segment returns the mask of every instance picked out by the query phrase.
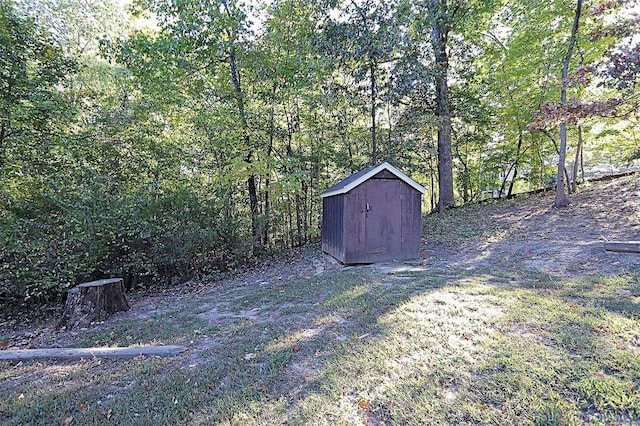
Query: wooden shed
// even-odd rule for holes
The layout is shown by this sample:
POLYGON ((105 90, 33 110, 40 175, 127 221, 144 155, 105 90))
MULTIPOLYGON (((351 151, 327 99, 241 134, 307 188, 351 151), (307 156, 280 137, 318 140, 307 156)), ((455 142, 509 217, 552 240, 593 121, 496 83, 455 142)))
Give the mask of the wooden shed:
POLYGON ((360 171, 324 191, 321 195, 323 202, 322 237, 322 250, 345 264, 371 263, 387 261, 415 259, 419 257, 419 250, 421 238, 421 196, 425 193, 425 188, 391 165, 386 163, 360 171))

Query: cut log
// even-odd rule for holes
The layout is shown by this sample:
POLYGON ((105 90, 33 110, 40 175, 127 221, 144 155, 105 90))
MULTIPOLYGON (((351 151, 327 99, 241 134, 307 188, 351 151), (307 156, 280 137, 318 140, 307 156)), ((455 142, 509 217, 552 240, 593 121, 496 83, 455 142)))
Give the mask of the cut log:
POLYGON ((0 361, 8 361, 12 362, 27 361, 37 359, 86 359, 95 357, 108 358, 130 359, 140 356, 175 356, 185 351, 185 347, 181 346, 146 346, 142 347, 128 347, 120 348, 116 347, 74 348, 21 349, 22 350, 0 350, 0 361))
POLYGON ((93 322, 104 320, 110 315, 116 312, 129 310, 129 305, 125 293, 124 286, 122 278, 114 278, 89 282, 78 285, 69 291, 64 311, 62 317, 58 323, 58 327, 65 327, 70 329, 88 326, 93 322))
POLYGON ((605 243, 604 246, 605 250, 610 251, 619 252, 636 253, 640 253, 640 241, 631 241, 627 242, 613 242, 605 243))

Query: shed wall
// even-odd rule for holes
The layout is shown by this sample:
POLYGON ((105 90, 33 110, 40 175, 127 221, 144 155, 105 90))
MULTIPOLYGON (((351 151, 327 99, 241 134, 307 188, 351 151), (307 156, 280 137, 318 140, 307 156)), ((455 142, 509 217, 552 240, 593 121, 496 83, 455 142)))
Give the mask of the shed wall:
POLYGON ((344 242, 345 250, 343 259, 341 261, 348 264, 355 263, 367 263, 362 260, 362 251, 365 245, 365 221, 364 208, 366 201, 366 191, 368 181, 355 188, 345 195, 345 225, 344 242))
POLYGON ((403 185, 401 200, 402 228, 402 234, 401 238, 402 242, 401 259, 406 260, 419 258, 420 254, 420 248, 422 232, 421 197, 420 193, 407 185, 403 185))
POLYGON ((345 199, 346 195, 336 195, 329 197, 323 198, 322 239, 322 250, 327 253, 344 262, 345 246, 344 242, 345 226, 345 199))

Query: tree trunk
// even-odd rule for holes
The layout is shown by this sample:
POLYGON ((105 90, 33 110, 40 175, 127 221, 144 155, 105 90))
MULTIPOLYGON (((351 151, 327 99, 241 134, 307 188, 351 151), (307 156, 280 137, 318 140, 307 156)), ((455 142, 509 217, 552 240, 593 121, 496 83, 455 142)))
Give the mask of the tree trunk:
MULTIPOLYGON (((560 147, 559 147, 557 142, 553 136, 547 131, 546 130, 542 130, 543 133, 553 142, 556 154, 560 155, 560 147)), ((570 180, 570 177, 568 172, 564 166, 564 176, 567 182, 571 181, 570 180)), ((544 161, 541 156, 540 162, 541 160, 541 167, 545 166, 544 165, 544 161)))
POLYGON ((377 96, 376 91, 376 78, 375 73, 377 68, 375 62, 370 57, 369 61, 370 75, 371 116, 372 124, 371 130, 372 146, 372 166, 377 165, 378 159, 376 135, 376 100, 377 96))
MULTIPOLYGON (((436 198, 435 193, 436 187, 436 183, 434 178, 436 171, 433 164, 433 157, 431 149, 428 152, 428 161, 430 181, 430 212, 436 211, 436 198)), ((430 147, 436 145, 433 140, 433 132, 430 132, 430 137, 431 135, 430 142, 431 142, 430 147)))
MULTIPOLYGON (((566 122, 564 119, 560 124, 560 138, 559 159, 557 177, 556 194, 554 204, 556 208, 561 208, 569 205, 569 200, 565 192, 564 180, 566 156, 567 144, 567 127, 566 122)), ((566 106, 567 96, 568 72, 571 58, 577 36, 582 8, 582 0, 578 0, 576 7, 570 41, 563 64, 561 88, 561 104, 566 106)))
POLYGON ((578 173, 582 149, 583 140, 582 135, 582 127, 578 125, 578 144, 576 149, 576 153, 573 166, 571 184, 572 192, 576 193, 577 189, 577 185, 578 173))
POLYGON ((0 128, 0 171, 2 171, 4 164, 4 144, 6 133, 6 127, 4 122, 0 128))
POLYGON ((129 306, 125 295, 123 278, 116 278, 114 279, 105 279, 81 284, 77 286, 69 291, 63 315, 58 324, 58 327, 65 327, 69 329, 76 328, 85 327, 96 321, 101 321, 105 319, 110 315, 116 312, 129 310, 129 306))
POLYGON ((554 201, 554 206, 557 208, 567 207, 570 202, 565 191, 565 175, 566 171, 565 167, 566 157, 566 123, 560 123, 560 138, 559 159, 556 180, 556 195, 554 201))
POLYGON ((507 199, 511 196, 514 184, 517 174, 517 167, 519 163, 521 155, 521 151, 523 140, 522 128, 519 131, 518 142, 517 146, 516 157, 514 161, 510 166, 506 173, 501 186, 498 196, 498 198, 501 198, 503 194, 506 187, 506 183, 509 176, 512 170, 514 171, 514 175, 512 180, 511 180, 507 194, 507 199))
MULTIPOLYGON (((270 174, 265 178, 264 193, 264 222, 261 228, 262 234, 262 239, 261 243, 263 247, 268 247, 269 243, 270 219, 271 212, 270 197, 270 174)), ((272 99, 270 111, 269 126, 269 143, 267 149, 267 158, 270 158, 273 150, 275 135, 275 100, 277 87, 274 81, 272 88, 272 99)))
POLYGON ((302 228, 301 205, 300 207, 301 199, 299 192, 295 194, 296 217, 297 244, 295 245, 300 248, 303 244, 302 228))
POLYGON ((511 198, 515 181, 518 173, 517 162, 513 169, 514 170, 513 179, 511 180, 507 194, 507 199, 511 198))
MULTIPOLYGON (((251 165, 254 148, 251 144, 248 122, 245 109, 244 98, 239 71, 237 65, 236 49, 235 48, 236 34, 232 31, 228 34, 231 42, 228 59, 233 84, 236 97, 236 104, 241 126, 242 138, 248 152, 245 161, 251 165)), ((262 252, 261 239, 261 233, 259 227, 259 209, 256 179, 252 172, 247 180, 247 184, 249 195, 252 230, 252 250, 254 254, 258 254, 262 252)), ((234 19, 233 14, 229 8, 227 2, 223 2, 226 13, 230 19, 234 19)))
MULTIPOLYGON (((377 88, 376 73, 377 67, 376 54, 371 41, 368 42, 367 52, 368 64, 370 75, 370 100, 371 104, 370 109, 371 123, 371 165, 377 165, 378 160, 377 137, 377 125, 376 121, 377 111, 376 103, 377 95, 377 88)), ((355 0, 351 0, 351 4, 356 8, 362 20, 361 25, 365 28, 372 28, 365 12, 358 4, 355 0)))
POLYGON ((461 154, 459 145, 456 145, 455 150, 456 157, 459 161, 462 166, 462 171, 459 184, 462 188, 461 192, 463 199, 463 204, 469 202, 471 198, 471 182, 470 171, 468 165, 468 154, 463 159, 463 155, 461 154))
POLYGON ((257 193, 257 188, 255 175, 251 174, 247 181, 249 195, 252 230, 252 250, 254 255, 258 255, 262 252, 262 247, 260 243, 260 237, 261 235, 259 221, 259 203, 257 193))
POLYGON ((303 210, 302 214, 303 220, 303 241, 305 244, 310 240, 310 236, 309 232, 310 228, 310 217, 309 213, 310 209, 310 202, 309 185, 304 181, 302 182, 303 194, 303 210))
MULTIPOLYGON (((387 103, 387 115, 388 125, 387 140, 386 153, 385 157, 389 157, 391 148, 392 148, 392 136, 393 128, 392 123, 391 104, 389 100, 387 103)), ((387 86, 387 92, 388 94, 390 90, 387 86)))
POLYGON ((580 166, 581 176, 581 180, 583 183, 585 182, 584 167, 583 149, 580 149, 580 166))
POLYGON ((446 0, 431 0, 430 9, 434 15, 432 25, 432 46, 434 51, 435 65, 436 100, 436 114, 439 119, 438 134, 438 170, 439 196, 437 210, 442 211, 455 206, 453 179, 453 166, 451 132, 451 119, 448 90, 448 58, 446 49, 449 29, 442 15, 446 15, 447 9, 446 0))
MULTIPOLYGON (((8 104, 5 104, 0 119, 2 123, 0 129, 0 173, 4 166, 5 160, 5 156, 4 152, 6 140, 11 136, 11 116, 9 106, 8 104)), ((10 78, 9 81, 5 82, 6 86, 4 91, 4 95, 10 98, 12 94, 13 90, 13 82, 10 78)))
POLYGON ((290 248, 293 248, 295 243, 294 241, 293 224, 293 216, 291 206, 291 198, 289 193, 287 193, 287 202, 288 224, 288 230, 287 235, 288 243, 290 248))
POLYGON ((269 193, 270 189, 270 179, 266 177, 264 188, 264 222, 261 228, 262 235, 261 238, 261 245, 264 247, 268 247, 269 243, 270 217, 270 197, 269 193))
MULTIPOLYGON (((236 101, 241 127, 243 141, 246 147, 249 151, 246 158, 248 164, 252 164, 253 149, 250 138, 248 123, 244 106, 244 99, 239 72, 237 66, 235 47, 231 46, 229 54, 229 63, 234 87, 236 96, 236 101)), ((256 180, 255 176, 252 172, 247 180, 248 191, 249 193, 250 209, 252 229, 252 249, 254 254, 259 254, 261 251, 259 222, 258 217, 259 213, 259 209, 256 180)))

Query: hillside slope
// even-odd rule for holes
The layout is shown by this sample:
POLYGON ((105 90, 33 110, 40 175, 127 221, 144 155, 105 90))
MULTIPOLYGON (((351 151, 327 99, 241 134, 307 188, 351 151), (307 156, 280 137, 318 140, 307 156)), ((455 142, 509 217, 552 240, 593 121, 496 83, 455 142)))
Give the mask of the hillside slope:
POLYGON ((424 224, 424 237, 423 264, 428 265, 451 265, 471 267, 496 266, 507 268, 525 267, 556 274, 575 274, 609 272, 640 264, 640 255, 605 252, 602 244, 608 241, 640 241, 640 173, 609 181, 591 183, 580 188, 578 193, 571 196, 571 205, 566 209, 553 208, 553 194, 549 193, 530 196, 526 198, 498 201, 488 205, 476 205, 454 210, 441 215, 428 216, 424 224))

